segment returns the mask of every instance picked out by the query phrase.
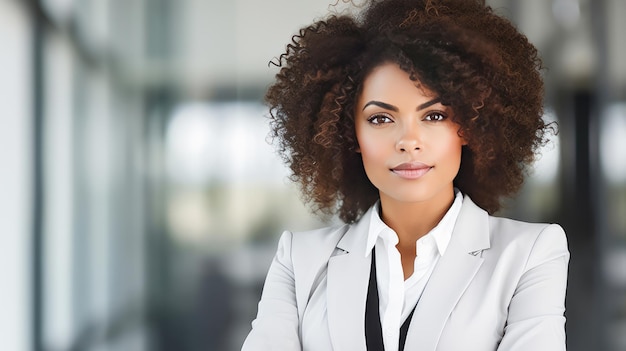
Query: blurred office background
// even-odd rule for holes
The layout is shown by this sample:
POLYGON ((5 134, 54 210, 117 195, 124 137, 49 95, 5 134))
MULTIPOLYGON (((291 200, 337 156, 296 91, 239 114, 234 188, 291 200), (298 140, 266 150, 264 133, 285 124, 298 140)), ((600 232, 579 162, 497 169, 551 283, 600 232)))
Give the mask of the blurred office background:
MULTIPOLYGON (((0 0, 0 291, 0 349, 12 351, 126 350, 135 351, 238 350, 249 328, 277 239, 283 229, 303 230, 335 221, 313 216, 301 202, 296 188, 287 181, 288 174, 266 139, 268 132, 262 96, 277 69, 267 66, 300 27, 327 13, 331 0, 232 0, 0 0)), ((549 144, 520 195, 502 213, 522 220, 560 222, 567 232, 572 255, 567 302, 568 350, 626 350, 626 59, 626 0, 493 0, 487 2, 517 24, 542 53, 546 67, 546 119, 558 121, 561 133, 549 144)))

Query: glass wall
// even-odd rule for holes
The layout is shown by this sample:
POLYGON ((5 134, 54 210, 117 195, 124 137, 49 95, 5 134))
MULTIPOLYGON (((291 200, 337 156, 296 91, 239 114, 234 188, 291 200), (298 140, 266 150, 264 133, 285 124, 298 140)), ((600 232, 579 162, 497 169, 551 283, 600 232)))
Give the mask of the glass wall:
POLYGON ((34 289, 31 301, 33 319, 28 337, 36 350, 151 350, 147 319, 149 302, 146 267, 148 242, 145 207, 146 170, 145 90, 142 79, 134 76, 134 66, 140 65, 144 50, 142 15, 145 11, 143 2, 73 1, 50 0, 16 5, 31 15, 36 24, 33 37, 34 55, 30 69, 36 73, 33 78, 35 97, 25 105, 41 106, 34 113, 32 129, 39 130, 34 144, 34 197, 42 210, 35 213, 34 223, 42 223, 32 229, 33 246, 40 249, 28 254, 33 267, 34 289))
POLYGON ((32 22, 28 12, 21 4, 3 0, 0 4, 0 42, 3 52, 0 56, 0 70, 2 74, 0 81, 0 164, 2 168, 0 172, 0 246, 3 250, 0 254, 0 300, 3 312, 0 316, 0 327, 4 331, 0 336, 0 347, 13 350, 30 350, 31 312, 30 296, 32 292, 31 279, 31 265, 32 245, 31 236, 33 213, 32 185, 33 131, 33 124, 30 117, 33 112, 31 104, 33 96, 31 61, 33 56, 32 47, 32 22))

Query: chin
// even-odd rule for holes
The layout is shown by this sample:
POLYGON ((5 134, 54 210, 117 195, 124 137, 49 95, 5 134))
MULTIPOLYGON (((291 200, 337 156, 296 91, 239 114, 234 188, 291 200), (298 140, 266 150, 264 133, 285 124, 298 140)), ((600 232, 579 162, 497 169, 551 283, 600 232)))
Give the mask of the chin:
POLYGON ((419 194, 409 194, 403 193, 405 194, 398 194, 395 196, 391 196, 387 195, 386 197, 390 200, 397 202, 412 203, 418 203, 427 201, 433 198, 433 196, 428 196, 419 194))

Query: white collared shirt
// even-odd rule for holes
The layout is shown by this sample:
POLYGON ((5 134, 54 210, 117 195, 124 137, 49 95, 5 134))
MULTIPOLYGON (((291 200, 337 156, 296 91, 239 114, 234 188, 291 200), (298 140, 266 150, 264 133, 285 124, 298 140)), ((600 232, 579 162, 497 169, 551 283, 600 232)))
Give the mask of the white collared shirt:
POLYGON ((438 224, 428 233, 415 242, 417 254, 414 263, 414 273, 405 281, 400 254, 396 247, 399 241, 397 234, 383 222, 380 216, 380 202, 376 203, 371 215, 365 255, 369 255, 372 249, 376 249, 376 265, 379 300, 379 309, 383 334, 383 342, 385 350, 398 350, 400 328, 419 300, 434 268, 439 259, 445 252, 449 243, 455 223, 461 208, 463 197, 460 191, 455 188, 455 200, 450 208, 438 224))

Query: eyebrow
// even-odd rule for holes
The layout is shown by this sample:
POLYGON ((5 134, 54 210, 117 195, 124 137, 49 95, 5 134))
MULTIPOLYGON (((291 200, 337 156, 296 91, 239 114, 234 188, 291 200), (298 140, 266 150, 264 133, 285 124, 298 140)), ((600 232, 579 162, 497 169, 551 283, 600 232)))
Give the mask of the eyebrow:
MULTIPOLYGON (((373 105, 378 106, 382 108, 396 112, 398 112, 399 108, 393 105, 378 101, 372 100, 365 104, 363 108, 364 111, 368 106, 373 105)), ((416 110, 418 111, 429 107, 437 103, 441 102, 441 98, 436 98, 434 99, 426 102, 418 106, 416 110)))

